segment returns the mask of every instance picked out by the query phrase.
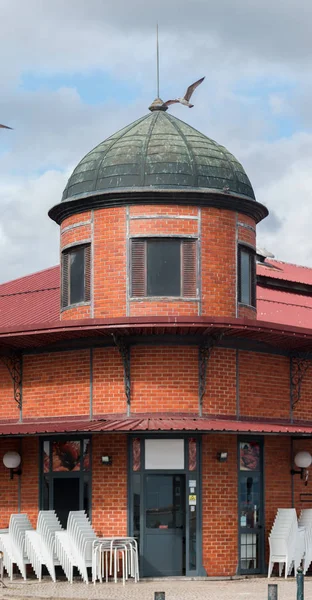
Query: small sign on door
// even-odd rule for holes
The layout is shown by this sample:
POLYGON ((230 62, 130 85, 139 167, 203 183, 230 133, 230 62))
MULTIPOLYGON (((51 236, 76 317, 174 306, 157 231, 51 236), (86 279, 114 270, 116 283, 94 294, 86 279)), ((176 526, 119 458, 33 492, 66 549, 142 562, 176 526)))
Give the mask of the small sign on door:
POLYGON ((189 497, 189 505, 192 506, 196 506, 196 495, 194 495, 190 494, 189 497))

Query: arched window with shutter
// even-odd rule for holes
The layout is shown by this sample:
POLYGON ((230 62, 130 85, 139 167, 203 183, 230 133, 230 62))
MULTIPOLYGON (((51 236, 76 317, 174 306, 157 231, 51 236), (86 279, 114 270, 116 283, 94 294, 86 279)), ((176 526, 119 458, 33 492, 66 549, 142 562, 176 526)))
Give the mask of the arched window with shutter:
POLYGON ((91 301, 91 245, 88 244, 74 246, 62 252, 62 273, 61 296, 61 304, 62 308, 73 305, 91 301))
POLYGON ((197 275, 197 239, 169 238, 154 238, 132 238, 131 243, 131 290, 130 294, 131 298, 154 297, 172 297, 197 298, 198 294, 197 275))

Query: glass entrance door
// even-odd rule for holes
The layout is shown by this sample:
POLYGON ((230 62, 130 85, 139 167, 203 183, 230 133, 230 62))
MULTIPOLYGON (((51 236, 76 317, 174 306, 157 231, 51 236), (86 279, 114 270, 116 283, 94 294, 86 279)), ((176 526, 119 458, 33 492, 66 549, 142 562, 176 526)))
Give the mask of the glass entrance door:
POLYGON ((150 474, 145 476, 144 542, 144 576, 176 576, 185 575, 185 475, 161 474, 150 474))
POLYGON ((239 441, 239 520, 240 542, 240 573, 259 573, 263 572, 264 563, 263 516, 263 482, 262 459, 262 444, 258 441, 239 441))

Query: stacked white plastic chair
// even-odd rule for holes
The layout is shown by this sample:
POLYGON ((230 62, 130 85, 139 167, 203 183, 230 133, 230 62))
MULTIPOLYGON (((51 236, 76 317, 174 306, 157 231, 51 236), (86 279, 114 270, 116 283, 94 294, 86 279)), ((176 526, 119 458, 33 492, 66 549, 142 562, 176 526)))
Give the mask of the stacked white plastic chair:
POLYGON ((56 581, 55 566, 60 564, 55 553, 55 535, 56 531, 61 531, 62 527, 56 515, 55 511, 40 511, 37 520, 37 527, 36 531, 26 531, 25 541, 26 553, 40 582, 42 578, 42 566, 45 565, 54 583, 56 581))
POLYGON ((300 514, 298 523, 300 528, 305 528, 305 553, 303 562, 303 566, 304 574, 306 574, 312 561, 312 509, 303 509, 300 514))
POLYGON ((32 526, 26 514, 11 514, 8 533, 0 533, 0 549, 3 553, 3 561, 4 567, 12 581, 13 577, 13 566, 15 563, 26 581, 26 565, 30 563, 25 547, 25 534, 27 530, 33 530, 32 526))
POLYGON ((129 577, 133 577, 136 583, 139 581, 139 571, 138 548, 135 538, 129 537, 123 538, 119 537, 113 538, 98 538, 93 544, 93 557, 94 563, 92 572, 95 577, 93 580, 94 584, 98 579, 101 583, 105 579, 108 583, 108 577, 113 575, 115 583, 117 583, 117 577, 121 561, 123 585, 129 577))
MULTIPOLYGON (((55 537, 55 547, 58 558, 68 580, 73 583, 73 568, 77 567, 83 580, 88 584, 88 576, 87 567, 93 567, 92 553, 93 543, 96 539, 96 535, 86 514, 84 511, 73 511, 69 513, 66 531, 56 532, 55 537)), ((92 579, 95 577, 92 572, 92 579)))
POLYGON ((285 564, 285 579, 291 572, 292 568, 297 568, 300 564, 302 558, 299 554, 305 550, 300 541, 297 517, 295 509, 278 509, 269 538, 270 554, 269 560, 268 577, 270 577, 275 563, 279 563, 279 575, 281 576, 285 564))

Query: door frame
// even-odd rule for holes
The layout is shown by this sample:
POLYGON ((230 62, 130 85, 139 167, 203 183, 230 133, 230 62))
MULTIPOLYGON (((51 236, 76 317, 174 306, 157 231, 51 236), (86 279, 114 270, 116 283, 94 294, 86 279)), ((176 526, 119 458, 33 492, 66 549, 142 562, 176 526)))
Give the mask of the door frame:
POLYGON ((44 477, 49 475, 49 509, 52 509, 53 501, 53 480, 57 478, 59 479, 68 477, 79 478, 79 502, 80 510, 84 510, 84 474, 88 472, 88 493, 89 515, 90 520, 92 523, 92 435, 75 435, 59 434, 61 435, 45 436, 40 438, 39 449, 39 500, 38 505, 40 510, 44 510, 44 477), (82 444, 85 439, 89 440, 89 468, 86 472, 85 470, 67 472, 49 471, 49 473, 44 473, 44 442, 50 442, 50 461, 51 459, 51 443, 59 441, 78 441, 82 444))
POLYGON ((144 548, 144 521, 145 497, 144 480, 146 474, 164 474, 185 475, 185 576, 207 576, 206 572, 203 567, 202 562, 202 489, 201 481, 202 479, 202 459, 201 454, 202 450, 201 437, 199 434, 173 434, 163 433, 158 434, 133 434, 129 435, 128 444, 128 535, 133 536, 133 476, 140 476, 140 564, 143 564, 144 548), (152 470, 145 469, 145 439, 184 439, 184 469, 152 470), (196 511, 196 569, 189 569, 189 563, 190 557, 189 548, 190 544, 189 511, 189 481, 196 478, 196 494, 197 498, 196 511), (141 467, 140 471, 132 471, 132 446, 133 440, 139 438, 141 442, 141 467), (195 439, 197 444, 196 470, 192 471, 188 470, 188 439, 195 439))
MULTIPOLYGON (((187 569, 186 568, 186 510, 187 500, 186 496, 187 488, 187 477, 183 471, 179 470, 164 470, 146 470, 142 475, 144 496, 142 506, 142 532, 143 548, 146 540, 145 536, 147 535, 146 518, 147 489, 146 484, 146 478, 153 476, 157 477, 166 476, 172 476, 170 477, 179 476, 184 477, 184 522, 183 527, 184 549, 185 547, 184 555, 180 558, 182 558, 182 571, 187 569)), ((151 535, 156 535, 160 532, 156 528, 151 535)), ((159 534, 175 531, 171 529, 168 529, 159 534)), ((143 563, 142 563, 143 555, 141 558, 141 564, 145 564, 143 559, 143 563)), ((159 577, 164 577, 166 576, 160 573, 159 577)), ((183 538, 182 540, 182 552, 183 550, 183 538)), ((182 576, 184 572, 180 572, 180 576, 182 576)), ((171 576, 178 576, 177 574, 171 576)))
MULTIPOLYGON (((237 512, 238 534, 238 574, 246 575, 251 574, 262 574, 266 572, 265 559, 265 488, 264 465, 264 436, 241 435, 237 437, 237 497, 238 501, 237 512), (259 513, 260 517, 260 527, 257 533, 259 536, 259 567, 255 569, 250 569, 246 570, 241 568, 241 539, 242 529, 240 523, 240 473, 248 474, 248 471, 240 471, 240 442, 258 442, 260 449, 260 470, 256 472, 260 474, 261 481, 260 482, 261 486, 260 493, 261 500, 259 513)), ((250 471, 251 474, 254 471, 250 471)), ((243 533, 247 533, 245 530, 243 533)))

